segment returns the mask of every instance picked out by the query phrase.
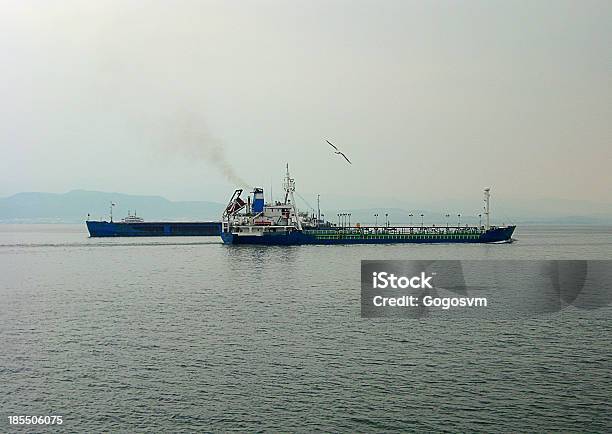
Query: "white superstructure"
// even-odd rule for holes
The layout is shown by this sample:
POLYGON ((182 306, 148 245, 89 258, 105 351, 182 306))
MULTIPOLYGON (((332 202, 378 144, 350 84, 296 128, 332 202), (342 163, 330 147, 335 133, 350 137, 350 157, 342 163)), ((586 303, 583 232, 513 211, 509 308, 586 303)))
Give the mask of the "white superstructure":
POLYGON ((290 175, 287 163, 286 175, 283 184, 285 194, 283 202, 277 201, 273 203, 264 204, 263 188, 255 188, 252 193, 253 200, 250 196, 245 203, 240 196, 243 190, 235 191, 223 214, 222 223, 222 231, 232 233, 236 235, 262 235, 266 232, 285 232, 293 230, 302 230, 302 219, 296 205, 294 194, 295 190, 295 181, 290 175))

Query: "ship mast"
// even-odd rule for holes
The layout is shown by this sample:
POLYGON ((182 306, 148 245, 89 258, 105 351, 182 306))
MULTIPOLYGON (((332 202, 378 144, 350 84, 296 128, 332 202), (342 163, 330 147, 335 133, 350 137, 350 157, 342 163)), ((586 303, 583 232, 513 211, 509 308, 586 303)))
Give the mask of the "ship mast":
POLYGON ((285 181, 283 185, 285 192, 285 205, 290 197, 290 199, 297 225, 298 230, 302 230, 302 227, 295 201, 294 196, 295 187, 295 183, 294 179, 290 177, 289 169, 287 162, 286 169, 286 174, 285 181))
POLYGON ((319 227, 321 218, 320 205, 320 194, 317 194, 317 227, 319 227))
POLYGON ((490 188, 485 188, 484 191, 484 198, 485 206, 484 211, 486 218, 486 230, 490 229, 490 188))

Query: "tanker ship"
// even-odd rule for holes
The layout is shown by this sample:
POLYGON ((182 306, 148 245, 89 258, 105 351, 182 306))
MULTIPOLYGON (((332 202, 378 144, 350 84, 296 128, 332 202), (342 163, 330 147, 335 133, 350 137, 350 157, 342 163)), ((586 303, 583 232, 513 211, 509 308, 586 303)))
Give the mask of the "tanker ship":
POLYGON ((263 188, 255 188, 246 201, 241 198, 243 190, 235 190, 222 216, 220 236, 225 244, 286 245, 321 244, 379 244, 402 243, 503 243, 512 242, 512 235, 516 226, 512 225, 502 226, 494 226, 490 224, 490 188, 484 190, 484 210, 485 222, 476 226, 414 226, 364 226, 341 223, 337 225, 321 220, 320 210, 315 216, 299 212, 294 197, 296 181, 290 176, 288 164, 283 186, 284 192, 284 201, 265 203, 263 188))

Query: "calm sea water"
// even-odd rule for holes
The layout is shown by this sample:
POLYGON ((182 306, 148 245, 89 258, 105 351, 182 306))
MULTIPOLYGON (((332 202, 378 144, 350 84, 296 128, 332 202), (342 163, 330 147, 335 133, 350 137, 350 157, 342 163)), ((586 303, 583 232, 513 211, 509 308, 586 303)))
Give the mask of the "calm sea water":
POLYGON ((8 425, 8 415, 62 415, 64 431, 342 431, 346 432, 421 431, 536 431, 611 432, 612 360, 611 306, 593 310, 567 309, 554 314, 521 320, 495 319, 468 321, 439 317, 419 320, 367 319, 360 318, 360 260, 365 259, 612 259, 612 227, 577 227, 543 226, 519 227, 515 235, 518 241, 508 245, 421 245, 269 247, 225 246, 212 238, 88 239, 84 225, 0 225, 0 432, 20 430, 8 425))

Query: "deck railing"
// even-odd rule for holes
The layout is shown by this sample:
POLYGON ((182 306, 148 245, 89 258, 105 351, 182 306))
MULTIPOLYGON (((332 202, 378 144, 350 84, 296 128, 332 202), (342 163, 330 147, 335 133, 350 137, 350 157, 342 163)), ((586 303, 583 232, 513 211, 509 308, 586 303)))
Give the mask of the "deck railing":
POLYGON ((319 239, 407 239, 422 240, 477 239, 485 232, 485 229, 478 227, 443 227, 399 226, 394 227, 335 227, 323 229, 312 229, 304 230, 305 233, 313 236, 319 239))

